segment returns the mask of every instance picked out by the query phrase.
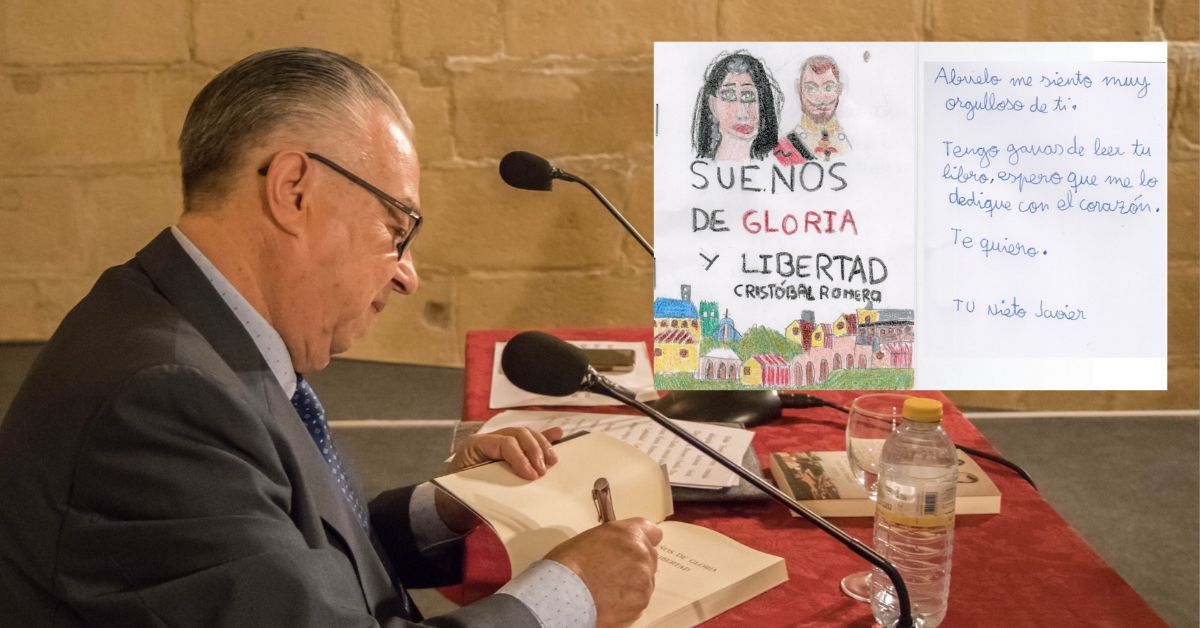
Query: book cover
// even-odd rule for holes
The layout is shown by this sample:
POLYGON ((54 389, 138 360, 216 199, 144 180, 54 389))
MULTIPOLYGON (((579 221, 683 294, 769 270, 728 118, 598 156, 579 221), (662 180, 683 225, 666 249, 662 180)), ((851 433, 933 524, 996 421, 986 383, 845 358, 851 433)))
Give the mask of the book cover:
MULTIPOLYGON (((817 514, 826 517, 869 517, 874 515, 875 503, 868 499, 866 490, 857 482, 845 451, 821 452, 774 452, 771 457, 770 468, 775 484, 784 492, 817 514)), ((956 498, 956 515, 995 514, 1000 513, 1001 495, 995 484, 973 459, 961 451, 957 451, 959 470, 956 498)))

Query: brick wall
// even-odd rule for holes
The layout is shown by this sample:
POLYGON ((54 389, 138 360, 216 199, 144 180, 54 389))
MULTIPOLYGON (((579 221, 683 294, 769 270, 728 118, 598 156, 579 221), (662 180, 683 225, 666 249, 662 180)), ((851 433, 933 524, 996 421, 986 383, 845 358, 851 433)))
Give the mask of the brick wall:
POLYGON ((174 142, 192 95, 220 68, 254 50, 285 45, 317 45, 347 54, 380 71, 405 101, 418 127, 417 145, 424 166, 422 196, 432 225, 414 247, 424 279, 419 295, 397 301, 352 356, 453 366, 462 362, 464 332, 477 327, 638 326, 648 322, 653 268, 638 247, 582 189, 562 185, 553 195, 515 191, 501 184, 495 173, 499 157, 509 150, 527 147, 596 182, 648 237, 652 232, 651 49, 653 40, 1166 40, 1170 42, 1170 390, 1163 393, 957 393, 959 402, 1014 408, 1197 408, 1200 247, 1197 220, 1200 49, 1196 0, 1005 1, 911 0, 809 4, 786 0, 618 0, 587 2, 568 0, 186 0, 81 0, 74 2, 7 0, 0 5, 0 340, 45 339, 103 268, 123 261, 178 214, 180 199, 174 142))

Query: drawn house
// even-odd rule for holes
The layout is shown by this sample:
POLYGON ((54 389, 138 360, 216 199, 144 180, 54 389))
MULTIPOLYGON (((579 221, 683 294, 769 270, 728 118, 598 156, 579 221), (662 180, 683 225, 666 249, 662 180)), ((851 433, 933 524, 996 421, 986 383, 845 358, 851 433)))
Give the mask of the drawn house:
POLYGON ((654 302, 654 330, 656 335, 665 331, 683 330, 688 332, 697 343, 701 338, 700 320, 695 307, 691 300, 691 291, 689 285, 681 285, 681 299, 656 298, 654 302))
POLYGON ((719 327, 715 339, 719 341, 727 343, 740 342, 742 338, 742 334, 736 329, 733 319, 729 318, 728 310, 726 310, 725 317, 721 319, 719 327))
POLYGON ((710 380, 737 380, 739 376, 739 370, 742 364, 741 360, 730 348, 716 348, 699 358, 699 365, 696 375, 697 379, 710 380))
POLYGON ((822 323, 815 326, 811 336, 811 348, 818 348, 826 346, 826 339, 832 336, 831 326, 827 323, 822 323))
POLYGON ((874 309, 869 302, 867 308, 858 311, 859 324, 856 336, 858 344, 871 347, 869 365, 878 368, 911 368, 914 336, 914 312, 910 309, 874 309))
POLYGON ((810 351, 812 339, 812 334, 816 326, 814 312, 811 310, 804 310, 801 315, 801 318, 794 321, 787 326, 784 331, 784 335, 789 341, 802 347, 805 352, 810 351))
POLYGON ((680 372, 695 373, 698 366, 698 346, 696 340, 692 336, 689 331, 681 329, 661 331, 654 336, 654 369, 655 373, 680 372))
POLYGON ((741 376, 741 383, 747 386, 768 386, 785 387, 789 385, 788 376, 788 364, 779 354, 757 354, 749 358, 742 363, 741 376))
POLYGON ((712 301, 701 301, 699 313, 702 336, 704 338, 715 338, 720 327, 720 320, 718 304, 712 301))
POLYGON ((848 335, 855 336, 857 331, 857 314, 850 313, 841 315, 832 325, 833 335, 837 337, 848 335))
POLYGON ((796 356, 789 363, 788 368, 790 385, 798 387, 823 385, 833 371, 866 368, 872 363, 872 346, 869 342, 865 344, 860 342, 858 318, 856 314, 842 314, 832 323, 824 323, 815 325, 811 334, 811 342, 805 353, 796 356))

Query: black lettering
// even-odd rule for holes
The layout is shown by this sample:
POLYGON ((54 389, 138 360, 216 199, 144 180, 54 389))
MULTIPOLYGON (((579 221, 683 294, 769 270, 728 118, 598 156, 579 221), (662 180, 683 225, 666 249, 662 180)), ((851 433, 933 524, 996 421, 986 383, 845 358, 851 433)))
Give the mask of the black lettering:
POLYGON ((690 170, 702 182, 699 184, 693 182, 692 187, 696 189, 706 189, 709 185, 709 180, 700 172, 696 168, 697 165, 708 165, 704 160, 696 160, 691 163, 690 170))
POLYGON ((830 188, 833 191, 839 191, 847 187, 848 183, 845 178, 844 178, 835 172, 840 168, 845 166, 845 162, 836 162, 829 167, 828 172, 830 178, 837 180, 842 185, 830 188))

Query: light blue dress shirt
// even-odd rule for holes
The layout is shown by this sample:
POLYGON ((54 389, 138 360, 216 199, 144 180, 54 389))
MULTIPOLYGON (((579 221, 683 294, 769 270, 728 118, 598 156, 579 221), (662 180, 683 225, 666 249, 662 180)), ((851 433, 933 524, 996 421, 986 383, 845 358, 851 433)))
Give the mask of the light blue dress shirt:
MULTIPOLYGON (((527 606, 545 628, 567 628, 596 626, 596 611, 590 591, 573 571, 560 563, 550 560, 536 561, 497 592, 512 596, 527 606)), ((279 334, 177 226, 171 226, 171 232, 183 249, 196 264, 249 334, 287 398, 292 398, 297 386, 296 373, 286 346, 279 334)), ((436 489, 427 482, 416 486, 410 501, 410 522, 416 547, 423 552, 462 537, 447 527, 437 514, 434 502, 436 489)))

